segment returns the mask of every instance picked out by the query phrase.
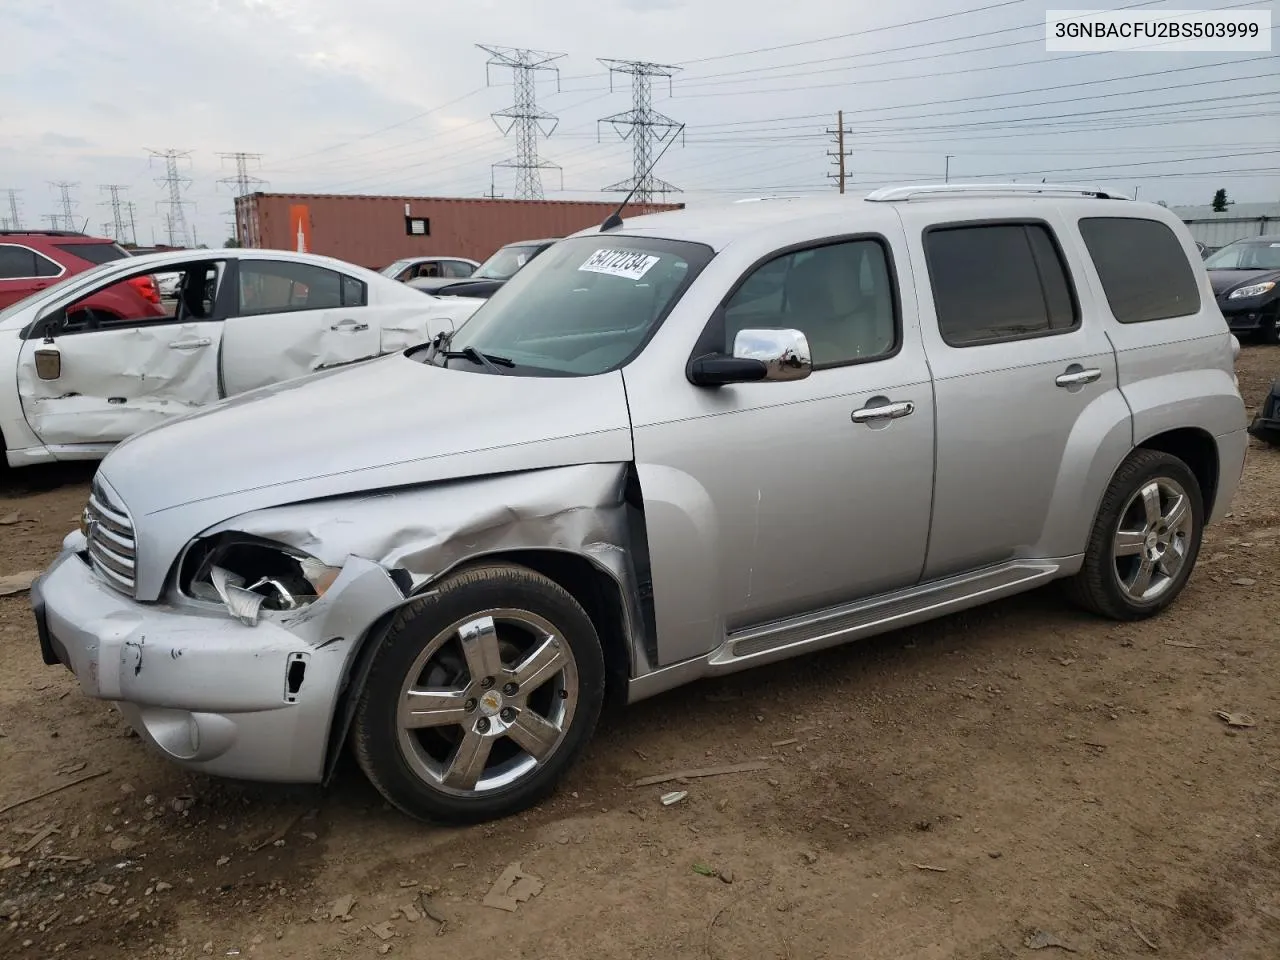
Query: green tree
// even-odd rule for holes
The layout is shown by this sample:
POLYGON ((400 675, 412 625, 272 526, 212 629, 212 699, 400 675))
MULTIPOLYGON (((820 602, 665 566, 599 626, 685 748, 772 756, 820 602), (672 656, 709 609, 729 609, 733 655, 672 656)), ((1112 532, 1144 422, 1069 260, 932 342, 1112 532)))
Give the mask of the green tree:
POLYGON ((1228 208, 1230 202, 1227 198, 1227 194, 1225 189, 1219 188, 1215 193, 1212 202, 1212 210, 1215 212, 1225 212, 1228 208))
POLYGON ((224 248, 238 248, 239 245, 236 239, 233 237, 227 239, 224 243, 224 248))

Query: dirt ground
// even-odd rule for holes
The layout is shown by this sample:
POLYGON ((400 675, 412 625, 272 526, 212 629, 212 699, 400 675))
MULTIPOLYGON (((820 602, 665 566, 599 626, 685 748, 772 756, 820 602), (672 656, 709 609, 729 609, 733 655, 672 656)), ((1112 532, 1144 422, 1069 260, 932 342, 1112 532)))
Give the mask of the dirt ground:
MULTIPOLYGON (((1052 588, 850 647, 692 687, 640 704, 606 725, 562 789, 547 804, 521 817, 466 830, 427 828, 389 810, 349 763, 331 791, 238 785, 189 775, 150 754, 108 704, 82 697, 67 670, 42 665, 25 595, 0 598, 0 808, 93 773, 102 775, 0 814, 0 956, 18 958, 252 957, 297 960, 388 955, 415 958, 861 958, 987 960, 1062 956, 1272 960, 1280 956, 1280 469, 1280 453, 1253 442, 1232 516, 1208 533, 1197 571, 1175 608, 1151 622, 1121 626, 1075 612, 1052 588), (516 862, 545 885, 512 913, 481 902, 504 868, 516 862), (666 770, 766 760, 767 769, 637 789, 631 781, 666 770), (356 898, 346 922, 327 918, 342 897, 356 898), (1248 714, 1255 726, 1232 729, 1217 712, 1248 714), (658 798, 673 787, 689 795, 668 808, 658 798)), ((82 466, 8 476, 0 487, 0 539, 0 576, 45 565, 76 520, 92 469, 82 466)), ((1245 346, 1240 361, 1242 387, 1253 410, 1280 369, 1280 347, 1245 346)))

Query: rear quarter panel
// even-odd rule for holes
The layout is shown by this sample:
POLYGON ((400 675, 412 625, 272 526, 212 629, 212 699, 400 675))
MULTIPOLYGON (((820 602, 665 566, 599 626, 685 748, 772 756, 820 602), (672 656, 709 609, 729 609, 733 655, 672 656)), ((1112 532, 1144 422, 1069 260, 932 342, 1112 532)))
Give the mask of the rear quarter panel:
MULTIPOLYGON (((1184 224, 1165 209, 1143 205, 1128 214, 1161 221, 1175 233, 1196 279, 1201 301, 1198 312, 1180 317, 1136 323, 1121 323, 1113 315, 1094 262, 1078 233, 1070 241, 1077 246, 1083 269, 1082 280, 1088 284, 1104 318, 1116 355, 1120 388, 1132 412, 1134 446, 1174 429, 1197 428, 1217 440, 1219 459, 1218 494, 1213 504, 1205 504, 1211 523, 1225 514, 1242 470, 1246 439, 1247 414, 1235 378, 1233 338, 1218 307, 1199 254, 1184 224)), ((1114 209, 1102 215, 1115 215, 1114 209)))

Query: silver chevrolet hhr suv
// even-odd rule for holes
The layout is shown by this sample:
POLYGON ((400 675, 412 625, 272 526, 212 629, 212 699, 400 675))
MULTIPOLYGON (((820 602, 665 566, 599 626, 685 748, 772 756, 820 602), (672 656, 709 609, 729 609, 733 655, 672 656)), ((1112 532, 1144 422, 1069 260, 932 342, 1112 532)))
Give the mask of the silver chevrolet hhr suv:
POLYGON ((376 787, 401 810, 430 820, 477 821, 525 809, 549 792, 591 736, 603 707, 961 610, 1057 580, 1087 609, 1121 621, 1149 617, 1171 605, 1192 573, 1205 525, 1224 515, 1240 478, 1248 437, 1230 335, 1188 230, 1166 209, 1067 186, 951 186, 883 189, 864 198, 774 199, 658 214, 584 231, 555 245, 518 274, 449 339, 246 394, 128 439, 102 462, 82 523, 31 593, 46 663, 68 665, 88 695, 114 702, 150 746, 195 771, 256 780, 327 782, 346 743, 376 787))

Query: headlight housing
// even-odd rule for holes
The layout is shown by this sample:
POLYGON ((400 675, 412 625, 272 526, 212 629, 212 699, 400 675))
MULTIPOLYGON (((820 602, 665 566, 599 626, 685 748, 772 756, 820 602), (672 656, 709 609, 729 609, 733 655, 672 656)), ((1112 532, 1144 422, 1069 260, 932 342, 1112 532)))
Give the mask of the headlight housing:
POLYGON ((1228 299, 1238 299, 1251 298, 1261 296, 1269 292, 1276 287, 1276 282, 1269 281, 1238 288, 1234 290, 1228 295, 1228 299))
POLYGON ((179 570, 178 585, 180 592, 195 600, 223 604, 232 615, 248 625, 256 625, 263 611, 289 611, 306 606, 323 596, 340 573, 340 568, 327 565, 302 551, 276 542, 243 534, 226 533, 194 542, 186 551, 179 570))

